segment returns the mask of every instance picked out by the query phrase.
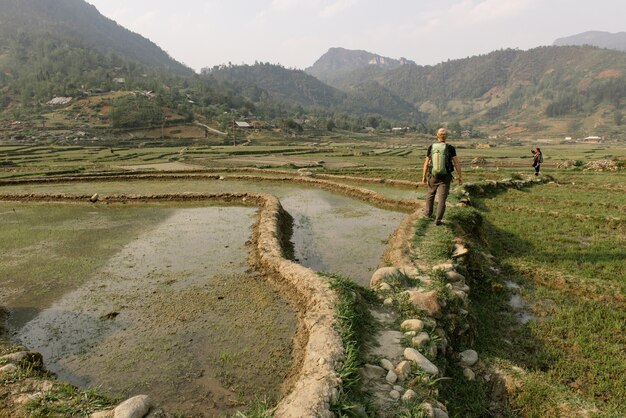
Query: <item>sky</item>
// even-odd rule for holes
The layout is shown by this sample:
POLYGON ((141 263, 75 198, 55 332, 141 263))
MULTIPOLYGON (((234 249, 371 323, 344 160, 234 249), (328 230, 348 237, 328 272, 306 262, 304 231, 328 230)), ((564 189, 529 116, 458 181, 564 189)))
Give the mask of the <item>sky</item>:
POLYGON ((612 32, 626 32, 626 0, 304 0, 87 0, 105 16, 153 41, 177 60, 196 70, 222 64, 252 64, 256 61, 277 64, 290 68, 306 69, 332 47, 362 50, 393 58, 405 57, 421 65, 433 65, 446 60, 464 58, 504 48, 530 49, 541 45, 550 45, 558 38, 593 30, 612 32))

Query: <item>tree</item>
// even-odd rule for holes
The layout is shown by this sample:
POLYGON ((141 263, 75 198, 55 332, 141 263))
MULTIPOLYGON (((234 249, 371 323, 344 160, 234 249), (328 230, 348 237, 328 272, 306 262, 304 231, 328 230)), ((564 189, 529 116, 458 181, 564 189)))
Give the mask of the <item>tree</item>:
POLYGON ((336 128, 336 124, 335 124, 334 120, 331 119, 327 121, 326 127, 327 131, 331 132, 336 128))

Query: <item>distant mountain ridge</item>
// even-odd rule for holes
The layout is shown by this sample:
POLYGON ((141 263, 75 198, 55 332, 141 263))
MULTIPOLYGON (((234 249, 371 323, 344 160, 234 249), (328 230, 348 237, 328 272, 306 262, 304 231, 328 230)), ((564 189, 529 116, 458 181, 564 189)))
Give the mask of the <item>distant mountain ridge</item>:
POLYGON ((626 32, 613 33, 601 31, 589 31, 567 37, 559 38, 552 44, 556 46, 575 45, 589 45, 602 48, 613 49, 626 52, 626 32))
POLYGON ((99 13, 95 6, 89 4, 82 0, 0 0, 0 46, 9 44, 16 36, 25 35, 34 37, 43 36, 65 42, 73 46, 93 48, 104 54, 112 52, 153 69, 161 69, 181 74, 191 74, 192 70, 175 60, 150 40, 123 27, 99 13))
POLYGON ((413 62, 404 58, 394 59, 369 52, 361 50, 350 50, 338 47, 330 49, 323 55, 310 67, 305 69, 305 72, 334 87, 342 87, 348 82, 358 80, 364 81, 371 77, 413 62))

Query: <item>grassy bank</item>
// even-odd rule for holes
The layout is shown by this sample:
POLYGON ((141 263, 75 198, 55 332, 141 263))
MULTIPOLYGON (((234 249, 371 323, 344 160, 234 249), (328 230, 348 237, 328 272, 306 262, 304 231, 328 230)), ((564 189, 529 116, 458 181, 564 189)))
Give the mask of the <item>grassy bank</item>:
POLYGON ((626 323, 626 278, 622 262, 626 258, 625 179, 622 173, 596 173, 571 171, 556 174, 557 182, 520 190, 513 189, 477 200, 477 204, 486 221, 482 231, 483 247, 496 257, 497 270, 481 271, 472 289, 472 309, 477 321, 477 349, 483 359, 515 376, 517 384, 506 404, 499 405, 498 415, 488 408, 490 389, 484 381, 468 382, 447 388, 452 416, 475 417, 489 415, 535 417, 589 416, 618 417, 623 413, 623 401, 626 397, 626 364, 624 327, 626 323), (526 323, 519 321, 519 311, 508 305, 511 294, 506 288, 505 280, 521 286, 520 295, 527 304, 523 309, 534 318, 526 323))

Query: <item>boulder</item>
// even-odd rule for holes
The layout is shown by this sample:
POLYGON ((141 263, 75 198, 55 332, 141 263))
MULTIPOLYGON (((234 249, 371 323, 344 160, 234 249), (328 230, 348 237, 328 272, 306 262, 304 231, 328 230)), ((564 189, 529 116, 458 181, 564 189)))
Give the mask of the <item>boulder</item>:
POLYGON ((381 282, 383 282, 387 277, 396 275, 399 273, 399 269, 395 267, 382 267, 375 271, 371 278, 370 283, 370 288, 378 288, 381 282))
POLYGON ((386 376, 386 381, 391 384, 395 384, 398 379, 398 377, 397 375, 393 370, 389 370, 386 376))
POLYGON ((396 374, 399 380, 402 381, 406 380, 409 376, 411 372, 411 365, 409 361, 402 361, 396 366, 395 371, 396 374))
POLYGON ((409 402, 416 398, 417 394, 414 390, 410 389, 409 388, 402 396, 402 400, 406 402, 409 402))
POLYGON ((410 361, 414 361, 420 369, 424 370, 425 372, 436 376, 439 372, 438 368, 429 360, 418 351, 412 348, 406 348, 404 351, 404 355, 406 359, 410 361))
POLYGON ((447 281, 452 282, 463 282, 465 281, 465 277, 459 273, 453 270, 449 270, 445 274, 447 281))
POLYGON ((118 405, 114 410, 114 418, 142 418, 147 415, 152 407, 152 403, 150 399, 147 395, 138 395, 127 400, 118 405))
POLYGON ((418 319, 409 319, 404 321, 403 321, 401 325, 401 329, 404 331, 411 331, 420 332, 424 328, 424 324, 422 320, 418 319))
POLYGON ((430 339, 429 334, 425 332, 422 332, 411 339, 413 340, 411 341, 414 346, 418 346, 418 347, 430 341, 430 339))
POLYGON ((471 350, 466 350, 460 353, 460 362, 463 366, 470 367, 474 365, 478 360, 478 354, 476 351, 469 349, 471 350))
POLYGON ((393 370, 394 370, 394 366, 393 365, 388 359, 384 359, 384 358, 380 360, 380 364, 382 368, 388 371, 393 370))
POLYGON ((426 291, 414 290, 409 290, 404 292, 408 295, 410 302, 417 308, 426 312, 428 315, 436 318, 441 316, 441 305, 438 299, 438 292, 434 290, 425 292, 426 291))

